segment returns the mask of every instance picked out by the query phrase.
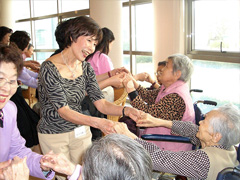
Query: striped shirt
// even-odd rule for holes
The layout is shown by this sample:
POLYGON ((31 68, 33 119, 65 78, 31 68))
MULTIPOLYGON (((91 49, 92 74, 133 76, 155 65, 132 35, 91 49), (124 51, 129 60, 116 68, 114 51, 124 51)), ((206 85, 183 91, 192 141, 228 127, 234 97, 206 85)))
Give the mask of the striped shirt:
POLYGON ((39 99, 41 106, 41 118, 38 125, 38 132, 45 134, 53 134, 64 133, 69 132, 79 125, 75 124, 64 119, 58 114, 57 110, 65 106, 69 106, 73 110, 82 113, 81 103, 85 96, 87 92, 92 102, 103 99, 103 95, 98 85, 94 71, 90 64, 86 62, 82 62, 83 74, 75 79, 73 80, 63 78, 59 72, 54 64, 50 61, 46 61, 42 63, 39 75, 38 87, 39 93, 39 99))

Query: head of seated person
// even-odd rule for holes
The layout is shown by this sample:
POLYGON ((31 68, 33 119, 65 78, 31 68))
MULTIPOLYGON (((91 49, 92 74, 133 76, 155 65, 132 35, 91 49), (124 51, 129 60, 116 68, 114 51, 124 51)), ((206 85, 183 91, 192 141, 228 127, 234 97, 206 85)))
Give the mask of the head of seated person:
POLYGON ((158 82, 159 80, 165 87, 166 88, 170 86, 177 81, 180 80, 184 82, 186 82, 189 80, 190 80, 193 70, 193 65, 191 61, 187 56, 179 54, 175 54, 170 56, 166 59, 166 66, 160 70, 158 78, 158 82))
POLYGON ((25 53, 27 50, 29 43, 31 39, 29 35, 26 31, 16 31, 11 35, 10 40, 10 44, 14 44, 23 52, 21 53, 25 53))
POLYGON ((81 175, 83 180, 86 179, 104 180, 113 179, 136 180, 150 180, 152 172, 152 164, 151 159, 149 155, 143 147, 135 141, 131 139, 124 135, 116 134, 110 134, 101 139, 97 141, 93 142, 92 146, 88 149, 83 159, 83 167, 81 175))
POLYGON ((236 108, 230 104, 229 104, 222 106, 217 109, 213 110, 206 114, 206 116, 204 120, 200 122, 199 130, 197 134, 196 133, 196 137, 200 139, 202 147, 206 147, 216 145, 221 145, 227 148, 228 148, 239 143, 240 143, 240 136, 236 135, 240 133, 240 111, 236 108))
POLYGON ((12 29, 9 28, 5 26, 1 26, 0 29, 0 43, 7 45, 9 45, 10 39, 11 34, 13 33, 12 29))

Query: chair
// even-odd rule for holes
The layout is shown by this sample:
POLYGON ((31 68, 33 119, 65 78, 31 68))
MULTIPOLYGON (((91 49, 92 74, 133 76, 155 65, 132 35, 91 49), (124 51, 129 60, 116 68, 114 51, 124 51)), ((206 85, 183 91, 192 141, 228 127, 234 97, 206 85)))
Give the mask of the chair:
MULTIPOLYGON (((114 88, 114 102, 112 102, 116 105, 119 105, 124 106, 126 102, 126 97, 127 99, 128 94, 125 89, 126 88, 118 88, 120 89, 114 88)), ((118 122, 118 121, 120 117, 121 116, 117 116, 107 115, 107 119, 118 122)))
POLYGON ((31 106, 32 108, 32 104, 33 105, 36 93, 36 89, 31 87, 27 87, 27 89, 23 88, 22 89, 22 93, 24 98, 28 100, 30 108, 31 106))

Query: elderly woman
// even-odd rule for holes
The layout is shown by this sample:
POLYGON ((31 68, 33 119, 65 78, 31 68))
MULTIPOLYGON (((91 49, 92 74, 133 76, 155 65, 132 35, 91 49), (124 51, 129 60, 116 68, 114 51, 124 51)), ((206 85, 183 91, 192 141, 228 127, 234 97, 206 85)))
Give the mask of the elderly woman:
MULTIPOLYGON (((152 90, 148 90, 142 87, 138 84, 136 80, 129 75, 124 82, 126 88, 129 95, 131 101, 131 105, 136 108, 150 114, 155 117, 168 120, 175 120, 184 121, 195 122, 195 116, 191 96, 190 98, 189 88, 187 82, 190 78, 193 71, 193 66, 190 59, 184 55, 176 54, 168 57, 166 61, 166 65, 161 71, 157 73, 157 78, 162 84, 159 89, 152 90)), ((183 150, 184 151, 192 149, 192 145, 184 143, 162 142, 153 142, 157 145, 163 150, 179 151, 183 150)), ((142 134, 170 134, 170 130, 166 128, 162 127, 156 127, 152 128, 146 128, 142 134)))
POLYGON ((115 130, 119 133, 126 135, 140 143, 149 152, 153 162, 153 169, 163 172, 171 173, 185 176, 189 178, 200 179, 207 179, 211 180, 216 179, 218 172, 227 167, 233 167, 238 165, 237 154, 234 145, 240 143, 240 110, 231 105, 225 105, 206 114, 205 120, 201 121, 199 127, 191 122, 175 121, 169 121, 155 118, 147 114, 143 114, 143 119, 136 122, 140 126, 149 126, 147 127, 163 126, 171 129, 171 133, 189 137, 190 137, 193 144, 197 145, 201 145, 202 149, 184 152, 176 152, 164 151, 155 145, 147 142, 139 138, 128 130, 124 122, 115 126, 115 130))

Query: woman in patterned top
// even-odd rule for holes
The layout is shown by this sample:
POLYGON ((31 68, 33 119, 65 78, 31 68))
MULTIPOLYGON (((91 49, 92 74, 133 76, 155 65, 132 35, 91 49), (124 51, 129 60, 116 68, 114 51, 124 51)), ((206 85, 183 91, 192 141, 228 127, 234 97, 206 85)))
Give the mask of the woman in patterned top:
MULTIPOLYGON (((189 92, 189 88, 187 82, 190 78, 193 71, 193 65, 191 61, 186 55, 175 54, 168 57, 166 61, 166 66, 158 73, 157 78, 161 81, 162 85, 159 89, 149 90, 140 86, 134 78, 129 74, 124 81, 124 85, 126 88, 129 95, 131 101, 131 105, 136 108, 150 114, 155 117, 164 119, 169 120, 177 120, 195 122, 195 116, 191 97, 189 92)), ((177 151, 181 151, 192 150, 192 145, 184 143, 162 142, 153 142, 163 150, 177 151)), ((166 128, 162 127, 155 127, 153 128, 146 128, 142 134, 170 134, 170 130, 166 128)))
POLYGON ((153 162, 153 169, 158 171, 176 174, 188 177, 190 179, 206 179, 211 180, 215 179, 221 170, 227 167, 234 167, 238 165, 236 149, 233 146, 240 143, 240 110, 229 104, 211 111, 207 113, 205 119, 200 122, 200 127, 190 122, 176 121, 169 121, 155 118, 148 114, 144 114, 141 120, 137 121, 137 126, 148 127, 163 126, 171 129, 171 133, 187 137, 190 137, 192 143, 196 145, 201 145, 201 149, 183 152, 178 152, 164 151, 155 145, 147 142, 139 138, 128 130, 125 124, 122 123, 115 126, 115 129, 118 133, 126 135, 140 143, 149 152, 153 162))
MULTIPOLYGON (((94 71, 89 63, 84 60, 89 54, 93 53, 98 42, 101 41, 102 33, 98 24, 91 18, 85 16, 81 16, 69 20, 68 26, 65 31, 64 42, 64 50, 46 60, 41 66, 39 77, 39 98, 41 109, 41 118, 38 127, 39 140, 43 153, 45 154, 52 150, 56 153, 63 153, 74 163, 79 163, 82 154, 91 143, 91 135, 89 126, 91 126, 99 129, 106 134, 114 132, 113 127, 114 123, 106 119, 88 116, 82 114, 81 103, 87 93, 97 109, 104 114, 118 115, 125 114, 134 118, 139 117, 139 111, 130 107, 123 108, 122 106, 117 106, 103 99, 103 95, 97 83, 94 71)), ((58 180, 65 179, 59 176, 58 180)), ((112 74, 116 73, 116 70, 111 72, 112 74)))

